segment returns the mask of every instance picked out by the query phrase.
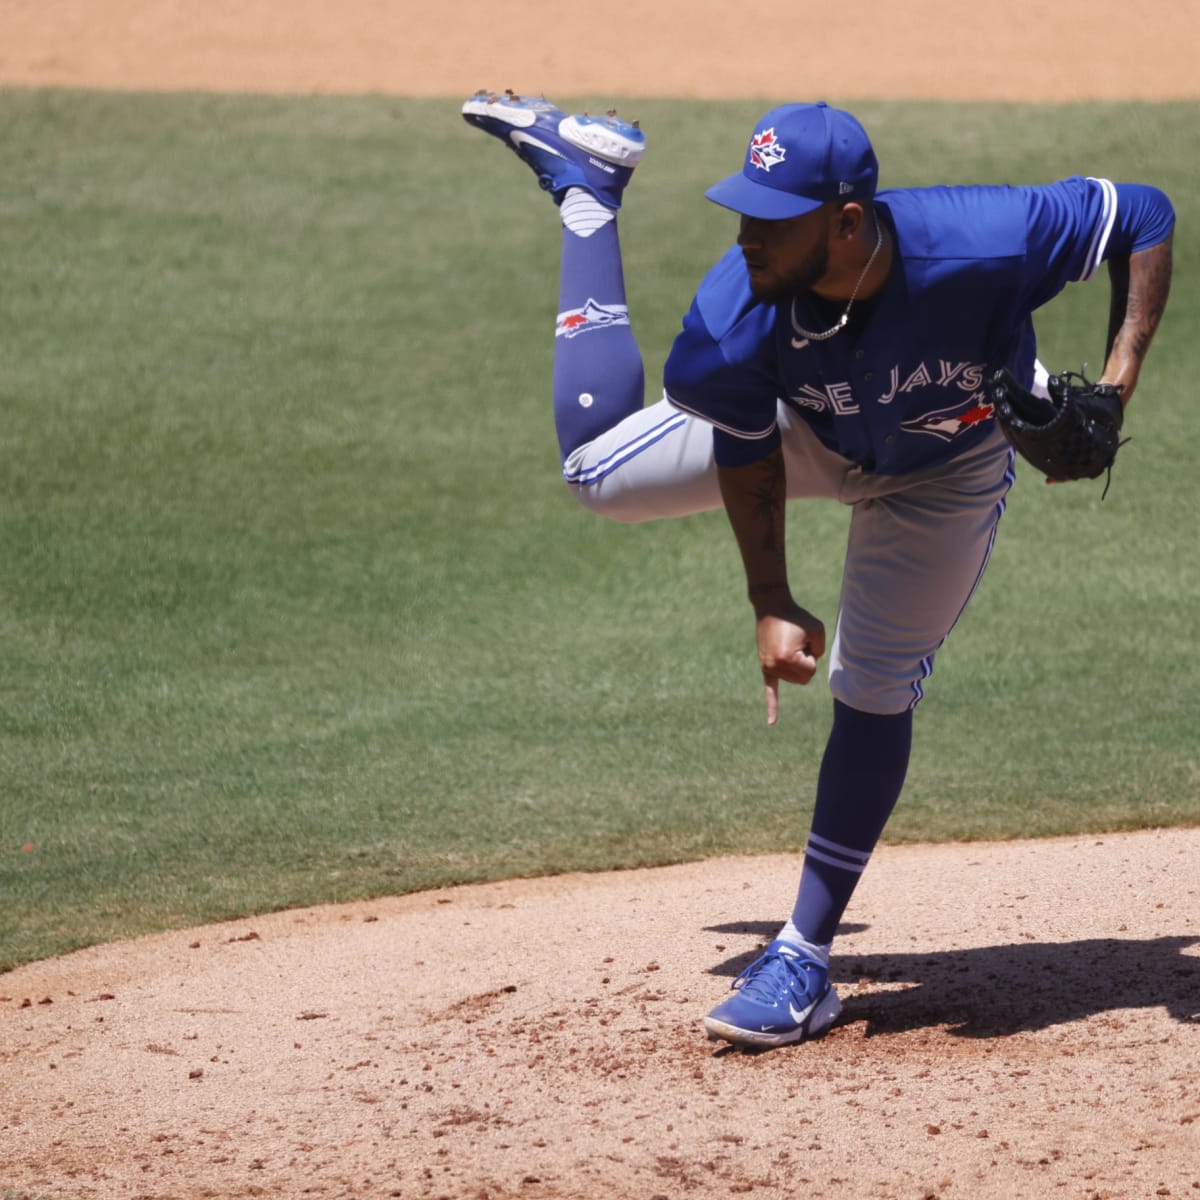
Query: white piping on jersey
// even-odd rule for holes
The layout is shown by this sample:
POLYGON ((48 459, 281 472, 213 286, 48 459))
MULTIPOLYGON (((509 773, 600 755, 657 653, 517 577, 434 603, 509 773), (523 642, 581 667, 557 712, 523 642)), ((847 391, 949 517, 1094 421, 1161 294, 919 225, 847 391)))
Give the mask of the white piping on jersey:
POLYGON ((774 420, 766 429, 760 432, 749 433, 723 424, 683 404, 664 391, 664 398, 674 407, 686 413, 698 417, 707 423, 733 436, 743 440, 761 440, 768 437, 775 432, 778 423, 774 420))
POLYGON ((1107 179, 1089 177, 1089 181, 1099 185, 1103 194, 1103 206, 1100 220, 1095 230, 1083 268, 1076 282, 1085 282, 1090 280, 1102 261, 1116 219, 1118 205, 1115 185, 1107 179))
POLYGON ((681 412, 672 415, 631 441, 618 447, 604 459, 584 470, 570 471, 564 462, 563 477, 568 484, 579 486, 594 484, 620 466, 686 423, 689 418, 681 412))

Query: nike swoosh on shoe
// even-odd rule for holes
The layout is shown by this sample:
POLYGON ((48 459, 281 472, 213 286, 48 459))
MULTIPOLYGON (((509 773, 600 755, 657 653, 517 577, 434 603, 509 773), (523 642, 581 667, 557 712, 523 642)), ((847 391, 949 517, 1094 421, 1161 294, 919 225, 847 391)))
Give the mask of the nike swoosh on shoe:
POLYGON ((513 130, 509 135, 510 141, 515 144, 527 144, 558 157, 566 157, 560 151, 537 138, 519 130, 513 130))

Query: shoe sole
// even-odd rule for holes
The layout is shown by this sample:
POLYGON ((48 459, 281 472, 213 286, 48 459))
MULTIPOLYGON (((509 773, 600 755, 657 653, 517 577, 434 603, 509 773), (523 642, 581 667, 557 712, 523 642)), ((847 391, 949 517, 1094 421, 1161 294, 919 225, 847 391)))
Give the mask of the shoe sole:
POLYGON ((644 152, 644 140, 635 140, 621 131, 632 127, 615 118, 593 118, 574 114, 560 123, 558 132, 565 141, 612 164, 632 168, 640 162, 644 152))
MULTIPOLYGON (((465 115, 500 121, 516 128, 527 128, 533 125, 541 113, 554 110, 548 102, 543 106, 533 106, 507 103, 504 97, 497 94, 482 91, 477 93, 463 104, 461 112, 465 115)), ((526 98, 514 96, 513 100, 521 100, 526 98)))
MULTIPOLYGON (((593 117, 586 115, 565 116, 558 124, 557 133, 566 142, 613 165, 633 168, 641 159, 644 152, 644 141, 641 137, 635 138, 624 132, 636 128, 614 117, 593 117)), ((501 123, 517 131, 529 129, 535 124, 539 116, 556 110, 548 103, 534 102, 533 106, 505 102, 504 97, 491 93, 479 93, 464 103, 462 110, 464 116, 501 123)), ((552 153, 559 153, 543 143, 538 144, 552 153)), ((519 101, 527 98, 513 97, 519 101)), ((510 141, 520 140, 510 136, 510 141)))
POLYGON ((841 1011, 841 1002, 836 992, 831 986, 796 1029, 782 1033, 774 1033, 740 1028, 710 1017, 705 1018, 704 1025, 710 1041, 724 1040, 736 1044, 762 1048, 770 1048, 817 1038, 827 1032, 841 1011))

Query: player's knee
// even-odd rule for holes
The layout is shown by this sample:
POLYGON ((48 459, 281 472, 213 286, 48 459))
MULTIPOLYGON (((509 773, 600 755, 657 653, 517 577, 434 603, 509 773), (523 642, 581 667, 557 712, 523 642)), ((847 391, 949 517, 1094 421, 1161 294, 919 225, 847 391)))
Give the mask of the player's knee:
POLYGON ((568 484, 568 488, 583 507, 600 516, 623 523, 636 523, 649 519, 647 513, 638 505, 632 501, 629 493, 605 488, 598 485, 584 485, 568 484))
POLYGON ((883 677, 864 672, 855 672, 847 669, 834 657, 831 661, 829 676, 830 691, 833 698, 856 710, 881 716, 894 715, 912 710, 924 695, 920 680, 898 677, 883 677))

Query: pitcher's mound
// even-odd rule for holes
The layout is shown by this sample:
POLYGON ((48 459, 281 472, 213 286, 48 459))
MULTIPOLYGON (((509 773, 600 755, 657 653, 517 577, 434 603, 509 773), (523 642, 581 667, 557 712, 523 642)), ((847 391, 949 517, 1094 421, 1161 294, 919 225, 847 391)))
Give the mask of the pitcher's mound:
POLYGON ((790 911, 799 863, 794 858, 738 858, 653 870, 482 885, 327 909, 303 910, 86 951, 0 976, 0 1184, 42 1197, 177 1200, 254 1196, 348 1200, 457 1198, 847 1197, 1139 1197, 1200 1194, 1200 829, 1018 843, 881 848, 863 880, 837 944, 834 972, 844 1015, 822 1041, 755 1054, 709 1043, 700 1020, 790 911))

